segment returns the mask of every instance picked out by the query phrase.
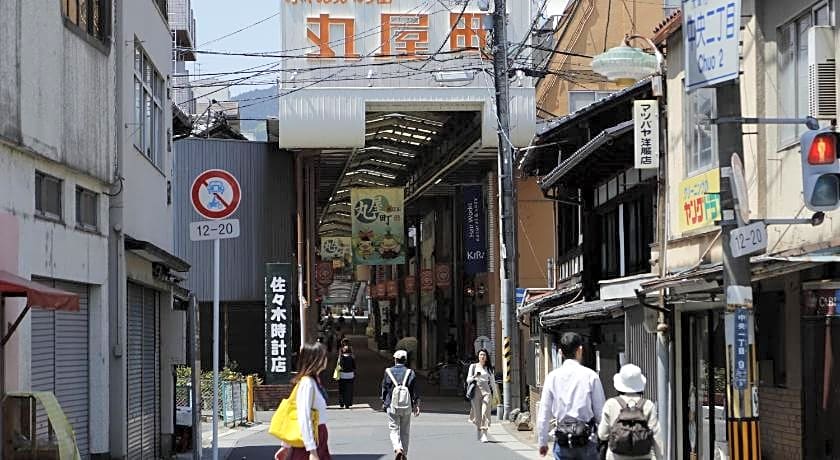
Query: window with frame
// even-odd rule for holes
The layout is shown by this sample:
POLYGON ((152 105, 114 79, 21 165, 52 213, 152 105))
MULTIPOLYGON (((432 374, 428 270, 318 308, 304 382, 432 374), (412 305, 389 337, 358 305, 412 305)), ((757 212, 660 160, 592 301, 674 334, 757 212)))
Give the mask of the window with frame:
POLYGON ((165 82, 139 43, 135 43, 134 66, 134 145, 151 161, 158 167, 162 167, 165 142, 165 121, 163 108, 165 100, 165 82))
POLYGON ((62 190, 63 180, 36 170, 35 177, 35 204, 36 214, 42 217, 58 220, 62 219, 62 190))
POLYGON ((67 22, 77 27, 81 31, 102 42, 107 42, 110 37, 110 22, 111 0, 60 0, 62 13, 67 22))
POLYGON ((98 194, 90 190, 81 187, 77 187, 75 196, 76 214, 76 221, 77 227, 85 230, 94 231, 98 230, 98 194))
MULTIPOLYGON (((807 36, 809 27, 820 25, 830 25, 834 22, 830 2, 823 1, 816 4, 789 22, 779 27, 777 37, 778 59, 778 116, 785 118, 801 118, 808 115, 808 41, 807 36)), ((799 141, 799 136, 807 129, 801 124, 790 125, 778 125, 779 146, 784 147, 799 141)))
POLYGON ((710 121, 716 114, 715 88, 698 88, 687 94, 687 101, 688 109, 684 118, 686 124, 684 130, 685 136, 684 140, 686 156, 686 178, 715 168, 718 164, 717 141, 717 131, 710 121))
POLYGON ((589 90, 587 91, 569 91, 569 113, 573 113, 612 94, 612 91, 593 91, 589 90))

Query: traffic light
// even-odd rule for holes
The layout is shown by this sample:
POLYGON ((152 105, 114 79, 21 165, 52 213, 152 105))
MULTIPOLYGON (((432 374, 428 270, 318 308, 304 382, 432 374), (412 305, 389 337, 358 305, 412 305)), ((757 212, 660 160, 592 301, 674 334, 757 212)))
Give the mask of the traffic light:
POLYGON ((802 165, 804 202, 807 208, 813 211, 831 211, 840 208, 840 159, 838 159, 838 133, 829 127, 806 131, 800 138, 802 165))

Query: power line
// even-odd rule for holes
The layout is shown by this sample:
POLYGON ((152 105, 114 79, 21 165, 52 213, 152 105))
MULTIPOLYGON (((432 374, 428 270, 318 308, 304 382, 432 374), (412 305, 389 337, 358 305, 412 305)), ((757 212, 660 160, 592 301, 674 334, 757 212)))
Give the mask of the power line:
MULTIPOLYGON (((447 42, 450 38, 452 33, 458 25, 463 17, 464 14, 469 3, 469 0, 465 1, 462 9, 455 21, 453 22, 444 39, 438 49, 434 54, 436 55, 440 53, 447 42)), ((425 63, 421 68, 425 67, 425 63)))
POLYGON ((251 28, 263 23, 279 15, 280 13, 279 11, 256 22, 217 38, 203 43, 197 46, 202 47, 209 44, 217 42, 230 37, 251 28))

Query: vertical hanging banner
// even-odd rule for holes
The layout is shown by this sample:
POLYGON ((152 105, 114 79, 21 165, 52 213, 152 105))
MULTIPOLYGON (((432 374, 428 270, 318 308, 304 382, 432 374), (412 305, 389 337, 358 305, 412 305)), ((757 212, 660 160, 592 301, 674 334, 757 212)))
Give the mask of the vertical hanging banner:
POLYGON ((399 265, 405 263, 404 242, 404 188, 351 188, 352 221, 352 237, 353 263, 360 265, 399 265))
POLYGON ((451 285, 451 270, 449 264, 445 263, 438 263, 435 267, 435 283, 437 287, 444 288, 449 288, 451 285))
POLYGON ((337 279, 348 281, 353 277, 353 270, 351 241, 351 237, 321 237, 321 250, 320 254, 321 260, 330 262, 333 268, 333 272, 337 279))
POLYGON ((659 105, 657 100, 635 100, 633 112, 634 128, 634 134, 635 168, 640 169, 658 169, 659 161, 659 105))
POLYGON ((464 214, 463 231, 463 241, 465 258, 464 263, 464 274, 471 275, 487 272, 487 261, 486 222, 483 200, 483 190, 481 185, 463 187, 463 210, 464 214))
POLYGON ((425 293, 430 293, 434 292, 435 288, 435 277, 433 269, 422 269, 420 275, 420 279, 421 291, 425 293))
POLYGON ((291 356, 294 349, 294 301, 294 283, 292 265, 288 263, 266 263, 265 288, 266 304, 265 319, 265 335, 266 339, 265 356, 266 383, 272 384, 287 383, 291 377, 293 366, 291 356))

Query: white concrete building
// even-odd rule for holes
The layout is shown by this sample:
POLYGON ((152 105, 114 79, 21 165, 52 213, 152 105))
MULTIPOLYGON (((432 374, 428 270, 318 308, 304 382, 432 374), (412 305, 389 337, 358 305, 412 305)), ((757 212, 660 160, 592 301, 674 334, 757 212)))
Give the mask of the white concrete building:
POLYGON ((155 458, 168 457, 174 430, 174 366, 185 363, 186 315, 175 307, 187 296, 174 282, 179 278, 173 273, 187 271, 188 265, 173 255, 172 165, 171 138, 172 115, 171 82, 173 36, 170 27, 167 1, 121 2, 116 10, 114 26, 117 91, 116 100, 116 174, 120 182, 112 187, 109 272, 111 299, 111 330, 110 458, 155 458))
MULTIPOLYGON (((81 310, 73 313, 30 310, 5 349, 5 387, 7 391, 45 390, 55 393, 74 430, 82 459, 108 453, 109 334, 108 235, 109 222, 107 193, 115 177, 114 151, 115 47, 111 35, 109 1, 89 2, 83 11, 64 2, 28 1, 0 2, 0 17, 5 18, 0 40, 0 182, 0 239, 5 243, 0 255, 0 270, 80 294, 81 310)), ((17 299, 5 301, 6 318, 16 318, 25 303, 17 299)))

